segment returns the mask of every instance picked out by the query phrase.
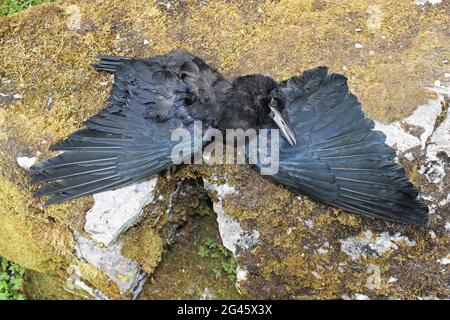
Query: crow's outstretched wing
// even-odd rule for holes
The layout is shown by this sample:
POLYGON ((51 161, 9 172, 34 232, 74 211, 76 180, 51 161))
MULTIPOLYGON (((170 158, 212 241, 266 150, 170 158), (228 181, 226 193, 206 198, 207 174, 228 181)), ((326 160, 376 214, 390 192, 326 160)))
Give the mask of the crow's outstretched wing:
MULTIPOLYGON (((47 183, 35 193, 35 197, 50 195, 47 205, 119 187, 159 172, 172 165, 171 152, 177 141, 171 141, 172 130, 182 127, 192 132, 194 119, 190 115, 186 107, 194 101, 198 104, 203 99, 197 99, 196 92, 200 91, 207 95, 213 82, 220 76, 200 59, 184 51, 176 51, 167 55, 144 59, 138 59, 122 57, 99 57, 99 63, 92 66, 97 70, 114 73, 114 82, 106 108, 85 122, 85 128, 75 132, 62 141, 51 146, 51 150, 64 152, 57 156, 35 165, 31 169, 34 174, 33 183, 47 183)), ((192 154, 203 146, 196 146, 189 141, 184 141, 192 154)))
POLYGON ((303 76, 293 77, 282 83, 279 89, 280 96, 285 99, 286 105, 283 115, 295 132, 297 143, 293 148, 283 140, 280 147, 279 172, 271 178, 322 202, 336 206, 350 212, 368 215, 392 221, 422 225, 427 221, 428 207, 418 199, 418 190, 406 179, 404 169, 394 162, 395 151, 385 143, 385 136, 382 132, 373 130, 374 122, 364 116, 357 98, 349 91, 346 78, 342 75, 330 73, 327 68, 321 67, 304 72, 303 76))

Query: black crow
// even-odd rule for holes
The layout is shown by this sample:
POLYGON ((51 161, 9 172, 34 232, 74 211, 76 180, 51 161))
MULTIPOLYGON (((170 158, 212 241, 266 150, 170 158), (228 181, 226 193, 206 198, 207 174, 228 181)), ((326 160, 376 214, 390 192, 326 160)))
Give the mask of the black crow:
MULTIPOLYGON (((171 150, 176 142, 171 141, 171 132, 178 127, 193 131, 194 121, 201 120, 203 128, 232 129, 278 128, 283 137, 279 152, 279 172, 270 177, 310 197, 345 210, 398 222, 422 225, 426 223, 429 208, 418 198, 418 190, 406 179, 404 169, 394 162, 395 151, 385 144, 385 134, 373 130, 374 122, 364 116, 357 98, 349 91, 346 77, 328 71, 325 67, 315 68, 280 83, 267 76, 253 75, 225 79, 201 59, 185 51, 178 50, 164 55, 146 58, 100 56, 93 69, 114 73, 114 82, 106 107, 96 115, 87 120, 84 128, 70 135, 66 139, 51 146, 51 150, 64 152, 32 167, 33 183, 46 182, 33 196, 51 196, 46 203, 51 204, 123 186, 159 172, 172 166, 171 150)), ((186 147, 194 154, 204 147, 189 143, 186 147)), ((255 167, 263 167, 259 162, 255 167)))

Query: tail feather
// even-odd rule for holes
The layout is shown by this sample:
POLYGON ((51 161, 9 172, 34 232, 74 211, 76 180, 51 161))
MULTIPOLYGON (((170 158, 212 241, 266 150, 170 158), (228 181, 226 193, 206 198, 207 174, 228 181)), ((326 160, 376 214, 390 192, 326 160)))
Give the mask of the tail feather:
POLYGON ((121 57, 113 56, 101 55, 97 55, 96 57, 98 61, 90 65, 97 71, 103 71, 107 72, 114 73, 116 72, 118 67, 122 65, 122 61, 132 59, 129 57, 121 57))

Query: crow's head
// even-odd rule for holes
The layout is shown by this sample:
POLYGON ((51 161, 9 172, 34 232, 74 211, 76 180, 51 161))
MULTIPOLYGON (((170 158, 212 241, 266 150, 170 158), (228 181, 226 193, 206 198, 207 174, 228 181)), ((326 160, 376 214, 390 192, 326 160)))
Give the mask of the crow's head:
POLYGON ((276 90, 274 90, 271 95, 270 100, 268 104, 269 110, 269 116, 275 123, 278 127, 282 136, 283 136, 290 145, 294 146, 296 143, 295 135, 282 116, 282 112, 284 108, 285 101, 276 94, 276 90))
POLYGON ((244 129, 253 128, 272 127, 276 125, 288 143, 295 145, 296 141, 293 133, 282 116, 285 103, 278 93, 278 83, 271 78, 260 74, 254 74, 235 78, 230 82, 227 81, 227 86, 223 92, 219 102, 223 107, 223 111, 219 128, 224 129, 230 128, 235 129, 240 128, 244 129))

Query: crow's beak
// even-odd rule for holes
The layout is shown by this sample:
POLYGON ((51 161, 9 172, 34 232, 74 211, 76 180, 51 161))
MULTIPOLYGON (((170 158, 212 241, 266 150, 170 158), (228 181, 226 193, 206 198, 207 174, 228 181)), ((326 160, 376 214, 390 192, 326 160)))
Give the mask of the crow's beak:
POLYGON ((280 113, 277 109, 270 105, 269 106, 272 112, 268 115, 272 118, 279 128, 281 132, 281 134, 291 146, 292 146, 296 145, 296 141, 294 133, 285 122, 280 113))

